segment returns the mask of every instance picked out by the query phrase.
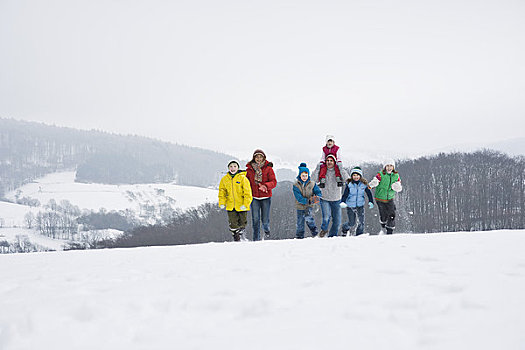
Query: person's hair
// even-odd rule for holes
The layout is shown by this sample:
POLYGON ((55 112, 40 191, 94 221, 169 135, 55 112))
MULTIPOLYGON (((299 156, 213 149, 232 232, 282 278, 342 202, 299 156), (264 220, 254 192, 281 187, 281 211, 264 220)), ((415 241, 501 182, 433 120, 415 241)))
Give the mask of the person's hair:
MULTIPOLYGON (((384 169, 383 167, 382 173, 383 175, 387 174, 386 170, 386 166, 384 169)), ((392 173, 396 174, 399 172, 394 168, 392 172, 392 173)))
MULTIPOLYGON (((357 175, 360 175, 360 180, 364 185, 368 186, 369 184, 367 180, 362 176, 359 174, 357 175)), ((350 177, 351 178, 348 178, 346 182, 347 182, 348 185, 351 181, 352 183, 352 177, 354 173, 352 173, 350 177)))

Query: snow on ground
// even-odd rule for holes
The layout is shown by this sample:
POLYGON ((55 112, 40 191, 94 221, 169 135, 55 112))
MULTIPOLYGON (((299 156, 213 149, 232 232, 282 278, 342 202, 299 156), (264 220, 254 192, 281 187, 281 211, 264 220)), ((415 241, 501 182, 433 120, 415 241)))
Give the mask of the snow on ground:
POLYGON ((25 225, 24 216, 29 212, 33 212, 34 215, 36 215, 40 209, 38 208, 31 208, 28 206, 5 202, 0 202, 0 219, 1 223, 0 227, 19 227, 25 225))
POLYGON ((64 240, 56 239, 51 238, 40 234, 36 231, 31 229, 17 228, 0 228, 0 241, 7 241, 11 243, 15 241, 17 236, 26 236, 30 242, 52 250, 62 250, 64 246, 68 241, 64 240))
MULTIPOLYGON (((217 190, 197 187, 168 184, 107 185, 103 184, 87 184, 74 182, 76 172, 71 171, 51 174, 19 188, 20 192, 19 198, 27 197, 40 200, 41 205, 46 205, 52 198, 58 203, 63 200, 67 200, 81 209, 89 209, 97 211, 102 207, 109 211, 131 209, 140 213, 140 205, 148 204, 152 205, 164 203, 170 203, 173 208, 187 209, 192 207, 196 207, 206 202, 217 202, 217 190)), ((20 215, 7 219, 15 225, 23 225, 23 217, 30 207, 20 206, 20 215)), ((16 190, 6 194, 7 199, 15 201, 16 190)), ((4 204, 0 201, 0 218, 4 218, 4 204)), ((4 226, 13 226, 6 223, 4 226)))
POLYGON ((0 349, 243 349, 525 349, 525 230, 447 234, 398 234, 391 236, 369 236, 258 242, 224 243, 168 247, 3 255, 0 259, 0 349))

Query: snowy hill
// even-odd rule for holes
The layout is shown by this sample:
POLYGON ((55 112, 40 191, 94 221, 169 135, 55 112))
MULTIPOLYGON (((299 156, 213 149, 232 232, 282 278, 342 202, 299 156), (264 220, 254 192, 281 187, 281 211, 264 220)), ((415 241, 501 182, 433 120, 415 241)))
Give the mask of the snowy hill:
POLYGON ((525 349, 525 255, 525 230, 446 234, 375 236, 233 243, 220 243, 186 246, 5 255, 1 256, 2 280, 0 288, 0 348, 5 350, 24 349, 295 349, 525 349))
MULTIPOLYGON (((63 200, 67 200, 81 209, 98 210, 102 207, 108 211, 114 210, 116 211, 129 209, 139 213, 147 206, 153 206, 168 205, 174 209, 186 209, 197 206, 206 202, 217 200, 217 190, 198 187, 176 185, 172 184, 146 184, 124 185, 88 184, 75 182, 75 171, 53 173, 8 193, 4 196, 11 201, 15 201, 17 197, 35 199, 39 201, 41 205, 46 205, 52 198, 58 203, 63 200)), ((23 217, 30 208, 26 206, 18 206, 18 216, 11 216, 5 225, 23 225, 23 217)), ((14 206, 10 212, 16 213, 14 206)))

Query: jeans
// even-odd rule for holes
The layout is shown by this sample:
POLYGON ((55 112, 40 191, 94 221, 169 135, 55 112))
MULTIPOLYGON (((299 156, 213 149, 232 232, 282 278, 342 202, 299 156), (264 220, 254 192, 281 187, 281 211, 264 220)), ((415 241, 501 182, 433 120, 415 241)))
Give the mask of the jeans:
POLYGON ((318 233, 317 229, 313 215, 313 208, 308 208, 304 210, 297 209, 297 215, 296 234, 296 238, 300 239, 304 238, 305 229, 304 225, 306 220, 306 223, 311 232, 312 236, 315 237, 318 233))
POLYGON ((356 235, 363 234, 364 230, 365 221, 364 208, 363 206, 354 208, 347 207, 348 222, 345 222, 342 226, 342 231, 345 232, 349 231, 356 223, 356 218, 357 216, 358 224, 356 230, 356 235))
POLYGON ((257 241, 261 239, 260 234, 260 223, 262 217, 262 223, 263 229, 265 233, 270 232, 270 224, 269 226, 270 218, 270 212, 271 198, 261 199, 263 200, 253 199, 251 205, 252 218, 253 234, 253 241, 257 241))
POLYGON ((331 219, 333 219, 331 229, 330 227, 329 237, 337 236, 341 223, 341 215, 340 200, 334 201, 328 201, 321 199, 320 202, 322 213, 322 221, 321 230, 327 231, 331 219))

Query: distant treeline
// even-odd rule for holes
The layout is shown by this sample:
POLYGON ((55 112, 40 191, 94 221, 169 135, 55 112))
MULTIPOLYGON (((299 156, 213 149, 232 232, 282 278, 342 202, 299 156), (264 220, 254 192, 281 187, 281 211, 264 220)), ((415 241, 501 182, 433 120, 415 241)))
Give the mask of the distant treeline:
POLYGON ((86 131, 0 118, 0 198, 7 192, 46 174, 62 170, 77 169, 77 181, 109 184, 163 182, 175 181, 179 184, 200 186, 204 187, 216 184, 231 156, 203 149, 173 144, 139 136, 124 136, 97 131, 86 131))
MULTIPOLYGON (((525 228, 524 218, 525 196, 525 157, 513 157, 487 150, 468 154, 463 153, 443 154, 411 160, 399 161, 397 165, 403 184, 403 191, 396 196, 397 215, 395 232, 418 233, 464 231, 525 228)), ((226 213, 213 204, 205 204, 198 208, 175 216, 171 224, 135 228, 114 242, 104 242, 107 247, 127 247, 157 245, 171 245, 231 240, 227 225, 226 213)), ((293 238, 295 234, 296 215, 291 182, 280 182, 273 193, 271 211, 271 230, 273 239, 293 238)), ((366 210, 366 225, 365 232, 376 233, 380 230, 378 219, 378 210, 366 210)), ((382 167, 378 164, 353 164, 362 166, 366 178, 370 180, 382 167)), ((322 213, 316 208, 316 223, 320 226, 322 213)), ((251 237, 250 214, 247 235, 251 237)), ((346 220, 346 212, 343 210, 342 219, 346 220)))

